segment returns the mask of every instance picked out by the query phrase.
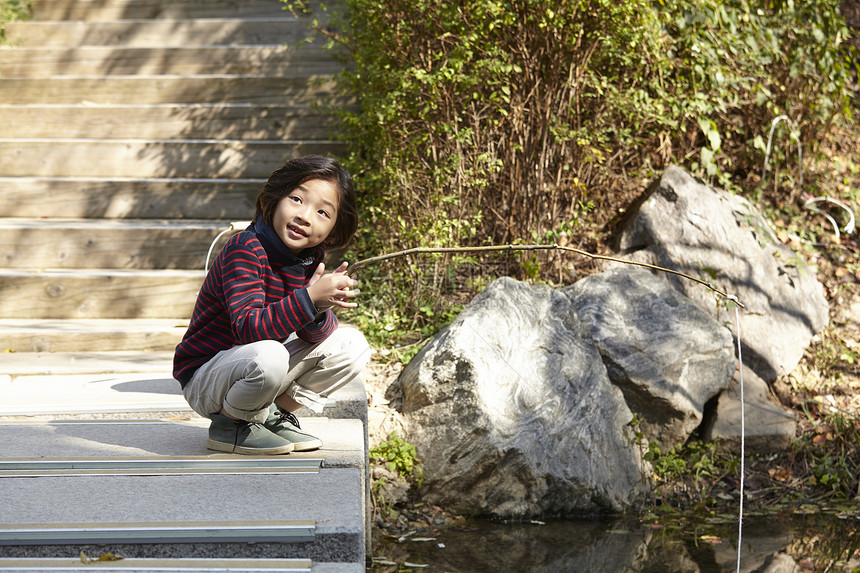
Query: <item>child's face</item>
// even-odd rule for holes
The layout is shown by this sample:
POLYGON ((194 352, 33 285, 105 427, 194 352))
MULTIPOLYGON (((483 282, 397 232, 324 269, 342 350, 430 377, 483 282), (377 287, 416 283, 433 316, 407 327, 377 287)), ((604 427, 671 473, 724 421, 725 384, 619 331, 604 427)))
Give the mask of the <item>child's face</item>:
POLYGON ((274 228, 280 238, 293 254, 297 254, 302 250, 318 246, 329 236, 336 222, 339 197, 338 189, 328 181, 313 179, 305 182, 279 201, 275 209, 273 220, 274 228))

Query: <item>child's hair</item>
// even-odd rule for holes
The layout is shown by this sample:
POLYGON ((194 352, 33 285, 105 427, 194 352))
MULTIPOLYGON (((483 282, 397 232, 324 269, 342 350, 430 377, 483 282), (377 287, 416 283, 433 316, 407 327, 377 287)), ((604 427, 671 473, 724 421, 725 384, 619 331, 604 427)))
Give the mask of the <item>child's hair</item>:
POLYGON ((335 224, 329 236, 323 241, 322 246, 327 249, 338 249, 346 246, 357 230, 358 218, 356 194, 351 176, 335 159, 317 155, 310 155, 288 161, 283 166, 272 173, 257 198, 255 219, 262 218, 267 225, 272 226, 276 207, 281 200, 306 181, 317 179, 329 182, 338 189, 339 199, 335 224))

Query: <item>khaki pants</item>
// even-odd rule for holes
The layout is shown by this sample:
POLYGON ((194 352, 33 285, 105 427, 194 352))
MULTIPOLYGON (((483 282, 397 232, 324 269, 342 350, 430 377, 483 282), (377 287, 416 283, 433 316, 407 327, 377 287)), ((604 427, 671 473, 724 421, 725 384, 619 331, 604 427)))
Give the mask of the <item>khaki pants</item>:
POLYGON ((285 342, 267 340, 237 346, 219 353, 197 370, 184 389, 184 396, 194 411, 205 417, 224 409, 231 416, 251 422, 264 422, 268 415, 268 408, 278 396, 285 393, 294 400, 320 414, 329 394, 360 377, 370 357, 370 348, 363 335, 354 328, 340 327, 323 341, 314 345, 292 336, 285 342))

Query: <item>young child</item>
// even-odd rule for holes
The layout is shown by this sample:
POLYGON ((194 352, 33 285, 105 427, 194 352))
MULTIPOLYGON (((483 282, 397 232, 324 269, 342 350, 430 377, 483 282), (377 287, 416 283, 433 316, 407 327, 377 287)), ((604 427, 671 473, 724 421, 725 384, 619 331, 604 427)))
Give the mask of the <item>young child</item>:
POLYGON ((321 412, 327 395, 360 376, 371 352, 363 334, 352 328, 340 328, 332 307, 356 308, 357 282, 347 275, 347 262, 325 275, 324 249, 345 247, 357 229, 356 197, 351 177, 335 160, 319 156, 308 156, 290 161, 271 175, 257 198, 255 221, 244 231, 232 237, 223 248, 207 274, 195 305, 189 327, 174 355, 174 373, 192 410, 211 420, 207 449, 247 454, 281 454, 320 448, 321 440, 303 431, 293 412, 303 405, 317 413, 321 412))

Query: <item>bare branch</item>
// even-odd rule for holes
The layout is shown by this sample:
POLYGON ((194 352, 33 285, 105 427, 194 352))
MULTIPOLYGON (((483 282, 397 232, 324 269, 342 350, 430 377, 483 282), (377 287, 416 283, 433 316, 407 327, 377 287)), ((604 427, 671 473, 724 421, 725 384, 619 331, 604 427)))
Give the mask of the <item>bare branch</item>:
POLYGON ((577 248, 555 244, 549 245, 515 245, 509 244, 474 247, 442 247, 438 248, 426 247, 418 247, 359 260, 351 266, 350 274, 354 277, 358 269, 368 265, 413 254, 451 253, 487 252, 492 251, 521 251, 550 250, 572 252, 593 259, 610 261, 625 264, 639 266, 676 275, 700 284, 725 298, 734 302, 741 308, 746 308, 734 295, 730 295, 701 279, 670 269, 646 263, 591 253, 577 248))

